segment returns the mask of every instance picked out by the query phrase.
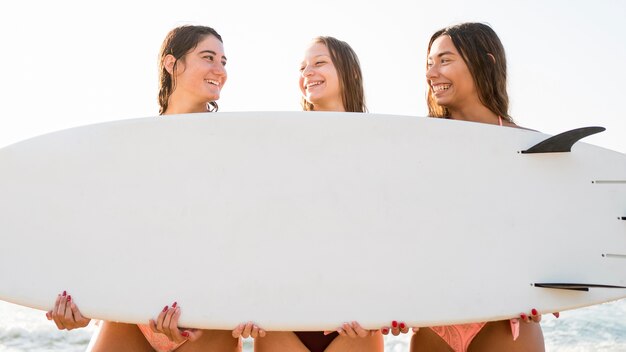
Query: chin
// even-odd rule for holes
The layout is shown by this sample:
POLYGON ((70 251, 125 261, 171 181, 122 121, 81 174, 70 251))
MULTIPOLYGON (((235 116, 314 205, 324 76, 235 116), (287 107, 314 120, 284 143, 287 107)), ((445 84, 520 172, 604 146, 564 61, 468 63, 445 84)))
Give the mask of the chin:
POLYGON ((449 100, 447 99, 439 99, 435 98, 435 100, 436 104, 441 106, 447 108, 449 104, 449 100))
POLYGON ((310 96, 306 98, 307 99, 305 100, 314 105, 318 104, 322 99, 320 97, 314 96, 310 96))
POLYGON ((206 99, 208 99, 206 100, 210 102, 213 101, 217 101, 220 97, 220 95, 218 94, 210 94, 212 95, 208 95, 206 99))

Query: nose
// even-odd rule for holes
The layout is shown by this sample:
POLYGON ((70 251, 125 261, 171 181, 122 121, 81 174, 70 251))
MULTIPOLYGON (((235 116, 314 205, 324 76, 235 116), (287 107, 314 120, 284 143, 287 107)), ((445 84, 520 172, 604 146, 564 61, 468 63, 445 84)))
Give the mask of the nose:
POLYGON ((221 62, 217 62, 214 66, 213 64, 212 70, 214 74, 222 76, 226 76, 227 73, 226 72, 225 66, 221 62))
POLYGON ((306 65, 302 71, 301 73, 302 77, 306 77, 311 75, 313 73, 313 69, 310 65, 306 65))
POLYGON ((438 70, 437 65, 433 64, 429 66, 427 69, 426 74, 426 78, 429 80, 438 76, 438 70))

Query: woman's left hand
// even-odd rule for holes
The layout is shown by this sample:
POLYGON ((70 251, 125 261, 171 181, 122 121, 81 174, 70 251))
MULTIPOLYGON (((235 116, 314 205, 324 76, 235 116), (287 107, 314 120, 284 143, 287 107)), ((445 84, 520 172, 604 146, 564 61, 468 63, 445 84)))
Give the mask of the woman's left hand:
POLYGON ((255 339, 258 337, 264 337, 266 334, 265 330, 261 329, 255 324, 251 322, 246 323, 242 323, 237 326, 233 331, 232 329, 232 334, 233 338, 240 338, 238 337, 246 338, 251 337, 255 339))
MULTIPOLYGON (((540 315, 537 310, 533 308, 528 316, 526 313, 521 313, 520 316, 520 320, 521 320, 528 323, 531 322, 537 323, 541 322, 542 317, 541 313, 540 315)), ((559 318, 560 314, 559 312, 554 312, 556 313, 551 313, 557 318, 559 318)))
MULTIPOLYGON (((350 323, 345 323, 340 327, 336 330, 340 336, 347 336, 352 338, 356 338, 358 337, 362 338, 372 336, 379 332, 379 329, 375 330, 367 330, 361 327, 359 323, 354 321, 350 323)), ((327 335, 334 331, 324 331, 324 334, 327 335)))
POLYGON ((152 331, 156 333, 161 333, 167 336, 169 340, 178 343, 188 340, 193 341, 197 340, 202 334, 202 330, 198 329, 179 328, 178 323, 181 313, 180 307, 178 307, 176 302, 174 302, 171 307, 165 306, 165 307, 158 316, 156 321, 152 319, 149 321, 149 325, 152 331))

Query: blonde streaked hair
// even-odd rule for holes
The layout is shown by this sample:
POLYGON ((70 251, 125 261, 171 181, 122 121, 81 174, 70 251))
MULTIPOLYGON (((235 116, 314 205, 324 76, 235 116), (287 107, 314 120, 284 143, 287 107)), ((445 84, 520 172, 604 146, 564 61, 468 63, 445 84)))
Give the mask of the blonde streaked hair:
MULTIPOLYGON (((357 56, 353 49, 345 42, 329 36, 320 36, 313 39, 312 43, 319 43, 324 45, 328 48, 332 62, 337 71, 340 91, 342 96, 342 102, 344 107, 347 112, 367 112, 365 101, 363 83, 363 79, 359 61, 357 56)), ((314 105, 309 102, 302 96, 301 103, 304 111, 314 111, 314 105)))

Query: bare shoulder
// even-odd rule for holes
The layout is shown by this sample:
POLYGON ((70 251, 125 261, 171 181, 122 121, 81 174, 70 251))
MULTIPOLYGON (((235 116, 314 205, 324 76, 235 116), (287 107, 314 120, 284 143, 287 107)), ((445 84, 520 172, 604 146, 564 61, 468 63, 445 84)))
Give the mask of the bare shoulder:
POLYGON ((506 122, 505 121, 504 126, 509 127, 521 129, 530 131, 539 132, 539 131, 529 128, 517 125, 517 124, 510 122, 506 122))

